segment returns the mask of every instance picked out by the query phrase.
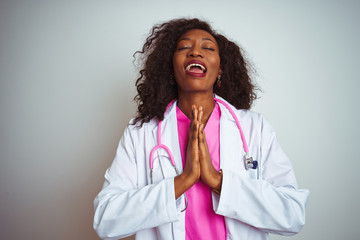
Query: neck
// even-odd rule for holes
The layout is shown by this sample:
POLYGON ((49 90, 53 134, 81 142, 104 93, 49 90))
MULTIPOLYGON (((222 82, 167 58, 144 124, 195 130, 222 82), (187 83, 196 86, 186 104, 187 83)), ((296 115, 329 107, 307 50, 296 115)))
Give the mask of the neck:
POLYGON ((198 108, 201 106, 203 109, 203 116, 204 124, 206 124, 215 106, 215 102, 214 97, 212 92, 210 93, 189 93, 183 94, 179 93, 178 96, 178 101, 177 105, 182 112, 190 119, 191 119, 192 107, 192 105, 194 105, 198 108))

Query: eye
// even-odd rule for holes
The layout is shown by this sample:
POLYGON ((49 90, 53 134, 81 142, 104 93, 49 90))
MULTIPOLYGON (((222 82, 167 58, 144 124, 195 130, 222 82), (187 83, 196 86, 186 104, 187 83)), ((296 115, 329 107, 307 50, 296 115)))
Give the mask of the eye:
POLYGON ((204 49, 212 51, 215 51, 215 49, 211 47, 206 47, 202 48, 204 49))
POLYGON ((177 48, 178 51, 183 50, 191 48, 186 46, 185 46, 181 46, 177 48))

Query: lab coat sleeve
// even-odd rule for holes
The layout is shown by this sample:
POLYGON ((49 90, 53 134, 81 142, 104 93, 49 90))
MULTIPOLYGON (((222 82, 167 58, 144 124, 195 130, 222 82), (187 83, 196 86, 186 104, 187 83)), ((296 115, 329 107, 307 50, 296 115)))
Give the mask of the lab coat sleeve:
POLYGON ((263 174, 260 180, 248 178, 235 172, 230 169, 223 169, 223 175, 221 195, 219 197, 213 192, 213 204, 215 212, 226 217, 232 218, 252 226, 266 232, 284 235, 292 235, 298 233, 302 228, 305 223, 305 207, 309 193, 308 190, 298 189, 296 179, 290 162, 280 147, 276 140, 275 133, 269 124, 264 120, 260 126, 261 132, 260 148, 263 174))
MULTIPOLYGON (((102 189, 95 199, 94 229, 102 239, 119 239, 133 234, 140 230, 155 227, 160 225, 178 220, 178 212, 176 204, 174 189, 174 178, 168 178, 156 184, 148 185, 141 187, 138 186, 138 164, 136 159, 134 139, 131 135, 132 131, 128 128, 125 130, 124 135, 120 141, 115 158, 112 164, 105 174, 105 182, 102 189)), ((136 148, 139 152, 143 149, 136 148)))

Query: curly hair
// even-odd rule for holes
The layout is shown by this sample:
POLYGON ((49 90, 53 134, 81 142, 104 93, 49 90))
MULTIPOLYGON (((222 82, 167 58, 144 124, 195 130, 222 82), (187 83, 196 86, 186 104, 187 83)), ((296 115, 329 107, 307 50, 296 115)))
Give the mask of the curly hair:
POLYGON ((137 102, 138 108, 134 123, 141 121, 141 126, 144 122, 148 122, 153 118, 159 120, 163 120, 165 110, 169 102, 177 98, 178 91, 177 86, 173 79, 173 57, 176 47, 178 39, 186 32, 193 29, 199 29, 204 30, 211 34, 215 39, 219 47, 220 60, 220 64, 222 68, 222 84, 220 88, 215 83, 213 89, 214 93, 220 96, 239 109, 250 109, 253 102, 257 97, 254 85, 249 75, 250 65, 243 56, 243 50, 235 43, 229 40, 224 36, 215 32, 207 22, 195 18, 193 19, 179 18, 157 25, 152 28, 151 33, 147 38, 141 50, 134 53, 134 59, 137 53, 141 55, 142 68, 139 76, 136 81, 137 94, 134 99, 137 102))

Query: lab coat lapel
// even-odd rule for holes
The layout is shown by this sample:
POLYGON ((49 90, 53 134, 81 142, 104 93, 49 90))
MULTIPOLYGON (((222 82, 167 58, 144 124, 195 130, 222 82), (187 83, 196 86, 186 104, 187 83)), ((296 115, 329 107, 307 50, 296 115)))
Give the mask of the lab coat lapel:
MULTIPOLYGON (((246 172, 243 159, 245 154, 242 141, 241 142, 241 137, 235 121, 229 111, 220 103, 219 104, 221 110, 220 127, 220 168, 223 169, 234 171, 242 175, 246 175, 246 172), (236 142, 235 147, 233 146, 236 142)), ((239 117, 240 125, 242 120, 239 117)))

